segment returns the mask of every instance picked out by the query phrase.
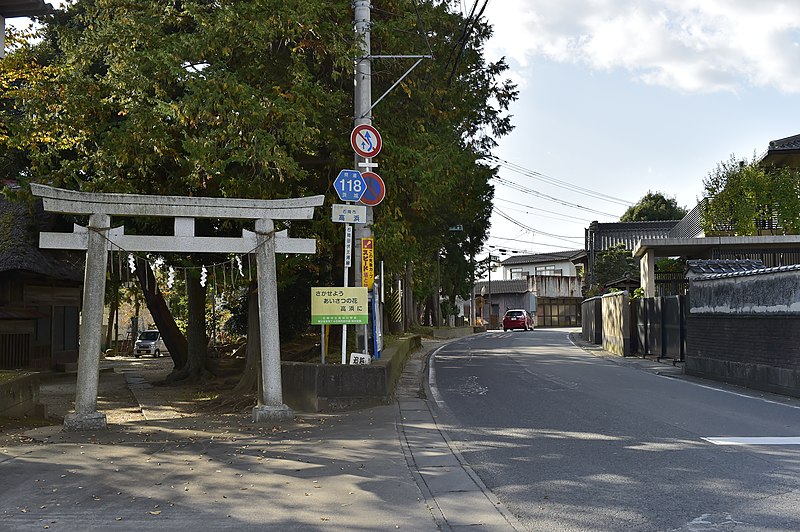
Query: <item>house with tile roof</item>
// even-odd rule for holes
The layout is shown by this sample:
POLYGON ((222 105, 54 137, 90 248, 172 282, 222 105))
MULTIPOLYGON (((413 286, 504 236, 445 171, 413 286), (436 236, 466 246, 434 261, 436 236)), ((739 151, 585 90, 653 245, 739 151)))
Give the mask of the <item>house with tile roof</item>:
POLYGON ((82 256, 66 251, 41 250, 38 245, 39 231, 53 230, 64 224, 63 220, 43 211, 40 203, 33 207, 5 200, 0 194, 0 369, 46 369, 77 363, 79 318, 83 267, 82 256))

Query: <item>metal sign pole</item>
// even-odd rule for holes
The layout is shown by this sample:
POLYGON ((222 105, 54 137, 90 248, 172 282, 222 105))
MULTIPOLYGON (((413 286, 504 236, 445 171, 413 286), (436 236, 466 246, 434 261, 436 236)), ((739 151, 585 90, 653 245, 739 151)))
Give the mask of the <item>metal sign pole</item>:
MULTIPOLYGON (((350 266, 352 254, 352 224, 345 224, 345 236, 344 251, 345 255, 344 260, 344 269, 343 286, 348 287, 349 268, 350 266)), ((343 365, 347 364, 346 348, 347 344, 347 325, 343 323, 342 328, 341 357, 341 362, 343 365)))

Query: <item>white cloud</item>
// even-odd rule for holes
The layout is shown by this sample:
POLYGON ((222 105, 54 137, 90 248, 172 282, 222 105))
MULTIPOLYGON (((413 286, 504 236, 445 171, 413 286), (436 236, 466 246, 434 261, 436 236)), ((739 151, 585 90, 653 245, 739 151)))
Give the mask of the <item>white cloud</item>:
POLYGON ((623 70, 645 83, 688 92, 736 91, 746 86, 773 87, 788 94, 800 91, 800 2, 789 0, 587 0, 498 0, 489 4, 487 15, 495 27, 495 35, 487 48, 490 57, 504 55, 525 67, 531 59, 541 57, 560 62, 583 63, 596 70, 623 70))

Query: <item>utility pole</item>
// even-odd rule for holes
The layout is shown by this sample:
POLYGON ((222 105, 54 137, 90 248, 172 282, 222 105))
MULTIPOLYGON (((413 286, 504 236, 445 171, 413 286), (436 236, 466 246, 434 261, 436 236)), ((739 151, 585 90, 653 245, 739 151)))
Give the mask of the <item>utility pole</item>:
MULTIPOLYGON (((372 109, 388 95, 423 59, 433 57, 429 55, 372 55, 370 31, 371 25, 371 0, 353 0, 355 34, 361 46, 361 56, 357 58, 355 63, 354 104, 354 128, 360 125, 372 125, 372 109), (373 103, 372 98, 372 60, 381 58, 402 59, 416 59, 415 63, 373 103)), ((372 227, 374 215, 372 206, 366 205, 366 219, 364 225, 356 225, 354 232, 355 255, 354 270, 354 286, 362 286, 362 243, 364 238, 372 238, 372 227)), ((378 166, 369 158, 354 155, 355 169, 370 170, 378 166)), ((368 342, 367 333, 368 325, 362 330, 357 332, 357 346, 360 352, 366 353, 368 342)), ((405 288, 410 291, 411 287, 405 288)))
MULTIPOLYGON (((355 66, 354 107, 354 127, 364 124, 372 125, 371 64, 371 43, 370 36, 371 14, 371 0, 354 0, 354 21, 356 38, 361 42, 361 57, 357 58, 355 66)), ((371 206, 366 206, 366 219, 364 224, 355 226, 354 250, 355 258, 354 267, 355 281, 354 286, 362 286, 362 239, 372 237, 373 210, 371 206)), ((366 353, 368 342, 366 327, 356 332, 357 342, 357 351, 366 353)), ((356 154, 354 158, 355 168, 360 170, 363 164, 372 162, 356 154)))

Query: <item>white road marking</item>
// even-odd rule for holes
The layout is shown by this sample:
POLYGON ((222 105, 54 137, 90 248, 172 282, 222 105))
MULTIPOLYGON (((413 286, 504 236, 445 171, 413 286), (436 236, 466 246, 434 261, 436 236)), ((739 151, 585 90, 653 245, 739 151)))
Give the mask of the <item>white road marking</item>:
POLYGON ((702 439, 716 445, 800 445, 800 437, 703 437, 702 439))
POLYGON ((440 407, 445 404, 439 393, 438 388, 436 383, 435 368, 435 358, 439 351, 443 349, 446 346, 444 345, 436 349, 432 354, 430 358, 429 367, 429 377, 428 382, 434 402, 440 407))

